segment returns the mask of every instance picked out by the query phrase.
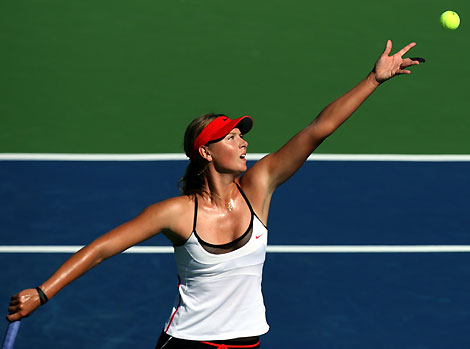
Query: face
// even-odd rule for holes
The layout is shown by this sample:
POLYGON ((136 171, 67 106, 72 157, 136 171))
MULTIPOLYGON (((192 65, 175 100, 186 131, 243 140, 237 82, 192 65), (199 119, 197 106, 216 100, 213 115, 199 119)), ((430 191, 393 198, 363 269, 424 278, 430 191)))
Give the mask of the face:
POLYGON ((208 152, 215 167, 220 172, 244 172, 247 168, 245 157, 248 143, 243 138, 243 136, 238 128, 235 128, 220 141, 207 145, 208 152))

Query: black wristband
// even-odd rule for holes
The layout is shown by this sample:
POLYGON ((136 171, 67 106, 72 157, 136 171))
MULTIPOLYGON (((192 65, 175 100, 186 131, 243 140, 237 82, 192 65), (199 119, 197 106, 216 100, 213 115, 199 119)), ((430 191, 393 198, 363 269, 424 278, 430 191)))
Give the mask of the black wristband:
POLYGON ((46 294, 44 293, 40 287, 36 287, 35 289, 38 293, 40 299, 41 305, 44 305, 48 300, 48 298, 46 294))

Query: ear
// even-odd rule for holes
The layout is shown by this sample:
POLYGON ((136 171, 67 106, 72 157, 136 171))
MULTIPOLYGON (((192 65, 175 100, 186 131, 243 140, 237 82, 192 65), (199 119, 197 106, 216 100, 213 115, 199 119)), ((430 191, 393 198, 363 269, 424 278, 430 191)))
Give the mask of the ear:
POLYGON ((208 148, 206 145, 202 145, 204 146, 199 147, 198 151, 202 158, 209 162, 213 161, 212 160, 212 157, 208 148))

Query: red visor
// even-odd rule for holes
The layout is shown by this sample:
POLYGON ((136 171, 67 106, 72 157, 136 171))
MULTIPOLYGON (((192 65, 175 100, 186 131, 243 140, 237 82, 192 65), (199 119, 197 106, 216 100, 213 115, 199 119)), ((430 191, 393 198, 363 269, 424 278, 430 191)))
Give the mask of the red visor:
POLYGON ((208 142, 216 140, 225 137, 229 132, 235 128, 238 128, 243 135, 249 132, 253 125, 253 121, 250 116, 246 115, 236 119, 232 120, 226 116, 222 116, 218 117, 207 125, 201 132, 197 137, 194 142, 192 150, 190 156, 191 160, 196 159, 200 146, 207 144, 208 142))

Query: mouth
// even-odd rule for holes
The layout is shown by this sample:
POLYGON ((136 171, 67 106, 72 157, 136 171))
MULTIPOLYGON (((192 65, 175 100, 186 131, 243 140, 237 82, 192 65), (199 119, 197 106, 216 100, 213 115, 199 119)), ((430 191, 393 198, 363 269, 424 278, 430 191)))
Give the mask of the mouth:
POLYGON ((245 159, 246 158, 246 154, 242 154, 240 157, 241 159, 245 159))

